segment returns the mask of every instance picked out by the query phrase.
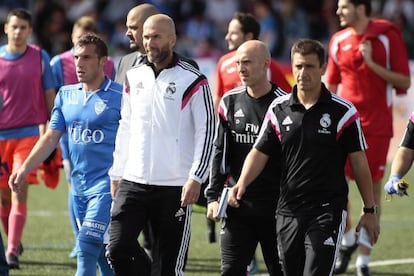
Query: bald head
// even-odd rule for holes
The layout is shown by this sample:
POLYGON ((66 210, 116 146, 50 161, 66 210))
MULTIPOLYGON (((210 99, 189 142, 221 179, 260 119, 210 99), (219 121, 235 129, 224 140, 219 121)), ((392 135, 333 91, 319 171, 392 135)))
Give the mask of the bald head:
POLYGON ((126 35, 130 40, 130 48, 138 51, 143 54, 145 53, 144 48, 142 42, 142 31, 143 25, 146 19, 151 16, 159 13, 158 9, 154 5, 148 4, 141 4, 136 6, 130 10, 127 16, 126 24, 127 30, 126 35))
POLYGON ((173 48, 176 42, 175 25, 173 20, 168 16, 164 14, 158 14, 149 17, 144 23, 143 28, 143 43, 148 59, 154 64, 157 69, 162 69, 166 67, 172 60, 173 56, 173 48))
POLYGON ((257 40, 249 40, 240 45, 238 49, 237 50, 236 54, 247 53, 248 53, 249 56, 256 57, 256 58, 261 60, 262 61, 269 60, 270 62, 271 57, 270 53, 266 44, 261 41, 257 40))
POLYGON ((154 28, 158 29, 164 33, 168 35, 175 36, 176 33, 175 28, 175 24, 171 17, 167 16, 169 15, 162 14, 151 15, 144 23, 144 30, 146 28, 145 27, 150 28, 154 28))
POLYGON ((128 17, 136 19, 140 24, 142 26, 146 19, 151 16, 159 13, 159 11, 154 5, 148 4, 140 4, 131 9, 128 14, 127 17, 128 19, 128 17))
POLYGON ((269 68, 271 60, 270 52, 264 42, 256 40, 249 40, 240 45, 236 52, 235 57, 237 67, 241 82, 246 86, 249 94, 254 97, 259 97, 269 92, 271 87, 269 80, 268 82, 267 72, 269 68))

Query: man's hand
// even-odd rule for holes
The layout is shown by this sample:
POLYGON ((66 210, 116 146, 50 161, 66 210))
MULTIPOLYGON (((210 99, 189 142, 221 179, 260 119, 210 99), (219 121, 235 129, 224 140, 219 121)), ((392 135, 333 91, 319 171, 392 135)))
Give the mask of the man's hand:
POLYGON ((115 180, 111 180, 111 185, 110 189, 112 200, 115 198, 117 191, 119 187, 119 181, 115 180))
POLYGON ((218 212, 218 208, 219 204, 218 201, 215 201, 208 203, 207 208, 207 218, 215 221, 219 221, 218 217, 217 219, 218 212))
POLYGON ((242 197, 244 195, 246 188, 238 184, 237 184, 231 188, 229 194, 228 204, 233 207, 239 207, 239 201, 242 197))
POLYGON ((400 176, 399 176, 395 174, 393 175, 391 175, 386 183, 385 182, 384 189, 387 194, 391 195, 396 194, 399 196, 408 195, 407 192, 407 191, 409 184, 405 181, 400 179, 400 176))
POLYGON ((377 214, 366 213, 361 216, 359 223, 356 228, 356 230, 358 233, 363 226, 367 231, 369 235, 371 240, 371 244, 373 245, 377 242, 380 232, 380 226, 379 226, 377 214))
POLYGON ((181 200, 181 206, 184 207, 188 205, 193 204, 197 202, 200 194, 201 184, 194 180, 190 179, 189 179, 183 187, 182 189, 181 200))
POLYGON ((11 190, 15 192, 15 193, 19 193, 24 182, 27 174, 21 167, 20 169, 19 169, 11 174, 8 181, 8 184, 11 190))

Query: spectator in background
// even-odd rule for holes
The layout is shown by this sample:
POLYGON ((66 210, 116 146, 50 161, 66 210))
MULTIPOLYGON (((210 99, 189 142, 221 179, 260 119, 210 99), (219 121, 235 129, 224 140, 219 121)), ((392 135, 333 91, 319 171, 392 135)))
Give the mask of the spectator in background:
POLYGON ((213 37, 214 33, 214 25, 212 21, 208 19, 205 15, 205 8, 206 4, 205 1, 199 0, 192 4, 192 13, 190 14, 188 19, 183 22, 183 26, 182 31, 180 38, 181 44, 184 44, 184 53, 188 53, 188 55, 194 57, 199 48, 201 43, 205 41, 209 38, 213 37))
POLYGON ((19 169, 38 139, 44 132, 44 127, 52 109, 55 96, 55 84, 49 63, 49 57, 45 51, 36 46, 27 44, 32 31, 32 15, 25 9, 16 9, 9 12, 4 29, 8 39, 7 44, 0 47, 0 100, 2 104, 0 111, 0 155, 2 163, 0 177, 1 196, 0 201, 0 216, 5 232, 8 237, 6 256, 8 263, 11 269, 19 268, 18 256, 22 251, 21 241, 27 216, 27 203, 29 184, 37 184, 36 169, 27 172, 27 177, 23 178, 19 192, 11 190, 6 183, 10 175, 19 169))
POLYGON ((404 13, 400 11, 393 14, 393 15, 390 19, 390 21, 396 24, 399 28, 401 32, 407 48, 408 54, 409 59, 414 59, 414 26, 409 24, 408 20, 405 13, 404 13))
MULTIPOLYGON (((96 33, 97 29, 95 19, 89 16, 82 16, 74 23, 71 36, 73 45, 71 49, 53 57, 50 62, 51 67, 56 81, 56 90, 57 90, 64 85, 75 84, 79 82, 76 71, 75 59, 74 55, 75 49, 75 45, 81 36, 87 33, 96 33)), ((68 197, 68 211, 75 240, 79 232, 79 226, 76 220, 76 217, 74 212, 71 191, 71 182, 70 177, 73 166, 72 160, 70 160, 68 144, 68 136, 65 132, 60 139, 60 148, 62 153, 63 165, 69 190, 68 197)), ((111 58, 108 57, 106 64, 104 66, 104 74, 113 80, 115 76, 115 71, 114 64, 111 58)), ((77 250, 75 246, 69 255, 72 258, 76 257, 77 250)))
POLYGON ((283 40, 279 42, 283 44, 280 55, 279 54, 278 59, 286 62, 290 62, 290 50, 295 41, 301 38, 306 38, 310 36, 309 25, 306 14, 298 5, 296 0, 285 0, 281 2, 279 8, 280 8, 279 12, 283 22, 283 40))
POLYGON ((66 11, 60 3, 47 1, 44 1, 37 4, 37 9, 36 18, 34 26, 34 30, 36 42, 52 56, 61 53, 71 47, 70 28, 70 24, 66 16, 66 11))
MULTIPOLYGON (((410 77, 407 50, 400 31, 397 26, 386 20, 371 18, 371 0, 339 0, 337 12, 341 25, 344 29, 334 34, 329 43, 329 55, 326 79, 328 90, 337 93, 354 104, 360 115, 365 137, 369 146, 366 153, 370 168, 374 191, 375 203, 381 207, 382 180, 387 160, 387 155, 391 138, 393 134, 393 111, 392 107, 393 87, 398 95, 405 95, 410 85, 410 77), (340 84, 341 89, 337 90, 340 84)), ((358 246, 348 212, 346 229, 335 268, 335 274, 345 273, 352 254, 358 246)), ((370 276, 369 263, 371 248, 361 245, 359 255, 356 261, 356 276, 370 276)), ((348 179, 355 179, 349 162, 345 168, 345 172, 348 179)), ((379 222, 381 208, 377 214, 379 222)))
POLYGON ((282 53, 285 42, 283 22, 279 12, 275 10, 272 4, 272 0, 253 0, 253 13, 256 17, 259 22, 260 26, 260 32, 259 39, 265 43, 268 47, 271 53, 272 57, 278 59, 282 53))
MULTIPOLYGON (((260 33, 260 24, 254 17, 252 14, 236 12, 231 20, 228 24, 228 31, 225 38, 228 44, 228 49, 230 52, 222 56, 217 63, 215 86, 213 93, 215 110, 217 110, 219 103, 223 95, 228 91, 241 84, 240 78, 237 71, 237 67, 234 56, 238 47, 244 42, 250 40, 258 40, 260 33)), ((272 58, 268 74, 269 81, 270 80, 281 88, 286 91, 290 91, 291 87, 281 70, 275 61, 272 58)))
POLYGON ((386 0, 388 1, 384 1, 384 5, 382 11, 382 15, 386 18, 390 20, 399 14, 403 14, 407 21, 406 23, 410 28, 414 28, 414 2, 411 0, 386 0))

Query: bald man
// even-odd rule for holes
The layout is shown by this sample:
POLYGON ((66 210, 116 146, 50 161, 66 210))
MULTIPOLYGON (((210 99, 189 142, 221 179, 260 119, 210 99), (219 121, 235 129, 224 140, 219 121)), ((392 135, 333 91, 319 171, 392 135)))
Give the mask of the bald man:
POLYGON ((141 61, 141 56, 146 54, 142 43, 142 30, 143 24, 147 18, 151 16, 159 13, 158 9, 154 6, 150 4, 141 4, 132 8, 128 13, 126 21, 126 25, 127 29, 126 36, 129 38, 130 48, 133 52, 122 57, 118 64, 117 71, 116 82, 123 84, 125 77, 126 71, 141 61))
MULTIPOLYGON (((271 102, 278 97, 287 93, 268 80, 267 73, 271 60, 269 50, 263 42, 256 40, 249 40, 241 45, 236 51, 235 58, 238 72, 242 85, 231 90, 223 96, 219 104, 217 133, 214 144, 210 183, 206 190, 208 203, 207 217, 214 220, 218 220, 217 215, 220 194, 228 178, 228 186, 234 185, 239 177, 244 159, 254 144, 267 109, 271 102), (222 160, 226 160, 226 173, 222 169, 222 160)), ((227 217, 223 219, 223 223, 221 235, 221 256, 222 262, 221 275, 245 275, 248 266, 254 254, 256 247, 260 243, 267 268, 270 275, 282 275, 277 251, 275 214, 279 188, 278 183, 280 168, 280 154, 276 151, 272 157, 273 161, 268 163, 264 170, 249 187, 244 197, 240 208, 227 207, 227 217)))
POLYGON ((123 104, 121 112, 122 116, 117 134, 113 166, 109 173, 112 181, 120 181, 114 201, 111 218, 110 244, 108 248, 110 260, 116 275, 154 275, 151 270, 151 262, 137 240, 139 234, 148 222, 152 226, 154 237, 153 256, 162 275, 182 275, 189 245, 192 204, 196 202, 200 193, 200 186, 208 177, 214 131, 214 114, 212 98, 207 78, 191 65, 183 60, 173 51, 176 41, 175 26, 173 20, 166 15, 159 14, 148 17, 143 26, 143 44, 146 54, 143 63, 127 71, 125 80, 123 104))

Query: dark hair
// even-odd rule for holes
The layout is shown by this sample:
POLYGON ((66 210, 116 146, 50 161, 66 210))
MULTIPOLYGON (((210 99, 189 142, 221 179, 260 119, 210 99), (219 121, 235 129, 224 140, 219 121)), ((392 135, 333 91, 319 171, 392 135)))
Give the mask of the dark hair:
POLYGON ((365 7, 366 15, 369 16, 370 16, 372 11, 371 0, 349 0, 350 2, 351 3, 356 6, 360 5, 364 5, 365 7))
POLYGON ((32 17, 31 13, 28 10, 20 8, 18 8, 10 11, 7 16, 6 23, 10 23, 9 22, 12 16, 16 16, 18 18, 27 21, 29 24, 31 28, 32 26, 32 17))
POLYGON ((292 47, 291 50, 291 58, 293 61, 293 54, 298 53, 304 56, 304 55, 315 54, 317 55, 321 66, 326 63, 325 62, 325 49, 322 43, 316 40, 310 39, 301 39, 297 41, 296 41, 292 47))
POLYGON ((236 12, 233 17, 232 19, 237 20, 239 21, 241 25, 241 29, 244 34, 251 33, 253 34, 253 39, 256 40, 259 38, 260 30, 260 25, 259 23, 252 14, 248 13, 236 12))
POLYGON ((98 35, 91 33, 86 34, 81 36, 76 44, 76 46, 80 46, 80 47, 91 44, 95 45, 96 49, 96 52, 99 58, 106 56, 108 56, 108 49, 106 44, 98 35))

